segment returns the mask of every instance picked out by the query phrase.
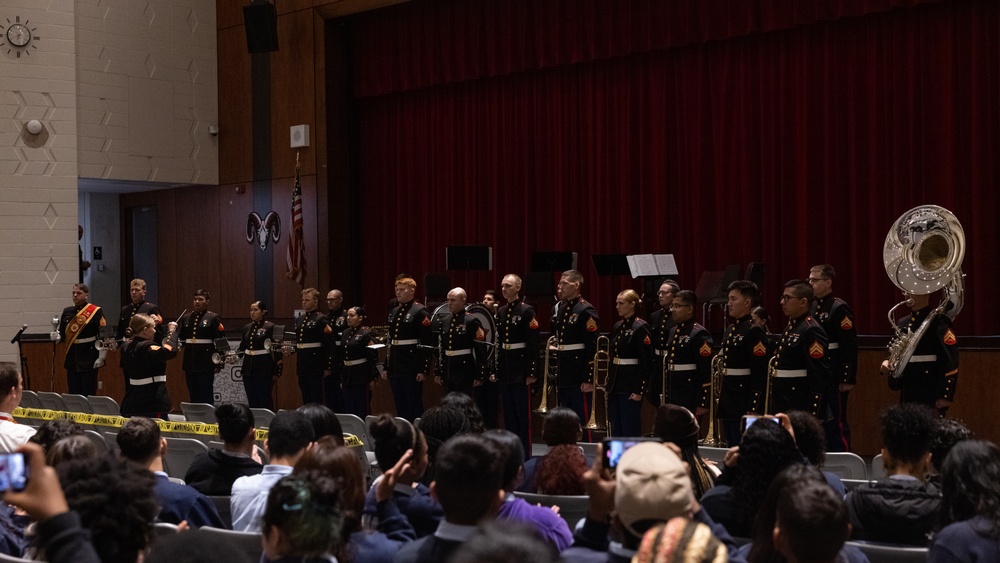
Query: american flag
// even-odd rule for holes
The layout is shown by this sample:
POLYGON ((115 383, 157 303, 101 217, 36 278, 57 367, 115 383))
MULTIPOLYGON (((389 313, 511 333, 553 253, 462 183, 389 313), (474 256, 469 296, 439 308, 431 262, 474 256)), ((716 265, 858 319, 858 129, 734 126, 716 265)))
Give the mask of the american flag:
POLYGON ((295 181, 292 195, 291 216, 291 235, 288 240, 286 260, 286 277, 293 280, 303 287, 306 273, 305 250, 303 236, 303 215, 299 165, 296 164, 295 181))

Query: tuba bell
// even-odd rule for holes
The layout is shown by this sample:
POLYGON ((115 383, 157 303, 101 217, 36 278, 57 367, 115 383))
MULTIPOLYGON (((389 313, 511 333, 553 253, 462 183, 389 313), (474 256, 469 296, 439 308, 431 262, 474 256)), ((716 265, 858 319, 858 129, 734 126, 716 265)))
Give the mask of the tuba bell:
POLYGON ((934 205, 923 205, 907 211, 896 221, 887 234, 883 251, 884 266, 891 282, 904 292, 913 295, 926 295, 943 289, 941 302, 915 331, 910 332, 899 327, 894 317, 895 309, 913 302, 908 299, 897 304, 888 311, 888 318, 894 329, 894 336, 889 345, 888 366, 892 377, 900 378, 916 347, 936 316, 943 314, 954 320, 964 304, 964 275, 961 270, 965 249, 964 230, 954 214, 945 208, 934 205))

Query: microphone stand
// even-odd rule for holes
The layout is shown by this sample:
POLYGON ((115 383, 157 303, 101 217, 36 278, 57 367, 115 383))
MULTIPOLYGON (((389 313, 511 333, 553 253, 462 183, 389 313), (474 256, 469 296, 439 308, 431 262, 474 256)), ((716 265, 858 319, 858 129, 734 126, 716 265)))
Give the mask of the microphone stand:
POLYGON ((19 330, 11 340, 12 344, 16 342, 18 346, 18 350, 21 367, 22 379, 24 388, 30 390, 31 386, 30 381, 30 377, 27 358, 23 351, 21 340, 23 334, 28 327, 28 323, 24 323, 19 330))

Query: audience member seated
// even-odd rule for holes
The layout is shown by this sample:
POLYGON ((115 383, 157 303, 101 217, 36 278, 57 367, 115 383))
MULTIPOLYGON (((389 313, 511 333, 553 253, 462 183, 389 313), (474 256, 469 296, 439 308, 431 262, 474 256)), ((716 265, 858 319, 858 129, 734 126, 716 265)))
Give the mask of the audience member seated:
MULTIPOLYGON (((91 457, 84 456, 72 459, 64 459, 56 468, 69 508, 77 514, 83 527, 88 531, 95 549, 105 563, 134 563, 151 541, 154 521, 161 512, 155 488, 159 479, 150 471, 129 462, 106 455, 91 457)), ((89 441, 86 437, 74 436, 60 441, 49 452, 55 452, 65 443, 78 439, 89 441)))
POLYGON ((705 492, 713 487, 720 471, 713 465, 709 465, 701 456, 698 450, 698 443, 700 428, 696 418, 689 410, 681 406, 667 403, 659 405, 654 422, 653 435, 667 442, 675 443, 680 449, 682 459, 688 464, 694 492, 696 498, 701 498, 705 492))
POLYGON ((887 409, 882 418, 883 460, 888 477, 875 483, 854 489, 846 497, 853 529, 852 539, 921 546, 927 545, 929 533, 935 528, 941 504, 940 490, 924 480, 930 466, 930 439, 936 427, 936 415, 924 405, 913 403, 903 403, 887 409))
POLYGON ((947 418, 937 418, 937 425, 931 440, 930 450, 933 471, 927 480, 940 489, 940 480, 943 464, 952 448, 961 441, 972 439, 974 434, 960 421, 947 418))
POLYGON ((674 561, 682 561, 686 563, 725 563, 729 560, 726 548, 712 533, 710 528, 704 524, 684 517, 674 517, 664 524, 659 524, 646 532, 639 547, 635 561, 645 563, 668 563, 674 561))
POLYGON ((426 410, 420 418, 418 427, 424 434, 428 447, 428 467, 421 482, 428 486, 434 478, 434 467, 436 456, 438 451, 446 441, 455 436, 469 433, 469 421, 463 412, 453 407, 446 407, 436 406, 426 410))
POLYGON ((480 434, 486 431, 485 425, 482 414, 473 398, 466 394, 461 392, 448 392, 439 402, 439 406, 455 408, 463 413, 468 421, 468 433, 480 434))
MULTIPOLYGON (((791 411, 787 413, 793 429, 795 442, 800 452, 810 464, 821 469, 826 459, 826 432, 821 422, 813 415, 804 411, 791 411)), ((846 487, 839 476, 831 472, 823 471, 824 476, 828 484, 843 498, 846 494, 846 487)))
POLYGON ((796 446, 792 436, 784 426, 791 427, 787 416, 781 415, 782 425, 760 420, 748 428, 742 437, 741 444, 732 450, 736 454, 727 454, 726 467, 715 486, 701 498, 702 507, 717 522, 723 525, 731 535, 744 538, 750 537, 754 518, 772 480, 783 470, 791 465, 803 462, 803 458, 796 446))
MULTIPOLYGON (((408 519, 418 538, 433 534, 443 517, 443 512, 439 504, 432 500, 429 487, 419 482, 426 471, 429 463, 427 442, 423 433, 407 421, 396 418, 388 414, 382 414, 370 424, 368 431, 375 444, 375 455, 380 468, 390 468, 395 466, 408 450, 412 450, 412 459, 406 471, 396 476, 393 496, 400 512, 408 519)), ((378 527, 376 496, 377 483, 380 477, 367 493, 363 519, 366 528, 372 530, 378 527)))
POLYGON ((154 494, 161 508, 158 517, 160 521, 175 524, 185 522, 192 527, 210 526, 220 528, 225 527, 214 503, 209 499, 191 487, 169 481, 169 477, 163 470, 162 458, 167 449, 167 442, 161 435, 160 428, 153 420, 142 417, 132 417, 119 431, 117 441, 122 457, 155 474, 154 494))
POLYGON ((597 562, 622 563, 631 561, 644 534, 654 526, 668 521, 675 516, 683 516, 708 525, 715 536, 726 545, 732 562, 737 563, 745 560, 735 557, 737 547, 731 536, 705 512, 695 499, 689 474, 678 454, 679 450, 675 445, 652 442, 642 442, 625 451, 621 456, 614 476, 604 470, 602 454, 595 457, 594 466, 584 475, 589 499, 587 516, 582 527, 577 529, 574 545, 561 554, 566 561, 585 563, 597 562), (615 539, 609 542, 609 535, 615 539))
MULTIPOLYGON (((7 490, 3 495, 3 501, 21 508, 38 524, 35 528, 39 546, 46 551, 46 558, 49 563, 102 563, 88 533, 81 525, 79 515, 70 509, 54 469, 45 465, 43 448, 36 444, 26 444, 19 450, 24 454, 32 475, 24 491, 7 490)), ((125 559, 120 559, 126 563, 133 563, 125 559)))
POLYGON ((582 437, 582 428, 578 415, 571 409, 564 407, 555 407, 543 418, 542 439, 548 447, 547 455, 532 458, 525 462, 525 477, 518 491, 532 493, 541 492, 537 483, 537 476, 540 470, 546 474, 545 480, 550 488, 557 489, 562 492, 550 492, 547 488, 544 494, 582 494, 583 485, 582 476, 594 460, 584 457, 582 466, 573 451, 583 453, 577 444, 582 437), (557 448, 559 451, 554 459, 559 460, 570 460, 570 468, 565 468, 567 472, 562 474, 563 467, 546 470, 542 470, 546 460, 557 448), (565 492, 579 489, 579 493, 565 492))
POLYGON ((340 445, 344 445, 343 431, 342 426, 334 411, 324 405, 315 403, 310 403, 301 406, 296 410, 304 415, 313 427, 315 441, 325 436, 334 436, 340 445))
MULTIPOLYGON (((310 473, 327 475, 335 480, 339 493, 339 510, 344 517, 343 537, 351 563, 389 563, 398 549, 404 544, 416 538, 412 527, 404 516, 400 514, 395 502, 377 502, 391 497, 392 486, 376 489, 379 529, 371 532, 362 530, 361 521, 365 498, 365 477, 358 462, 357 456, 346 447, 337 444, 333 436, 324 436, 306 451, 294 468, 293 475, 310 473)), ((395 473, 387 472, 382 478, 394 480, 394 475, 400 473, 397 467, 395 473)))
POLYGON ((430 484, 432 494, 441 505, 445 516, 435 533, 405 545, 395 557, 395 563, 437 563, 446 561, 459 547, 477 531, 477 524, 494 519, 504 496, 502 486, 504 453, 491 441, 484 439, 481 435, 455 436, 442 446, 437 460, 435 481, 430 484))
POLYGON ((92 440, 85 435, 72 435, 59 440, 50 446, 46 454, 46 463, 52 467, 57 468, 63 463, 69 460, 92 460, 104 456, 104 452, 99 450, 92 440))
POLYGON ((565 444, 550 448, 543 458, 544 462, 536 465, 535 478, 535 488, 539 494, 554 495, 584 495, 583 475, 587 469, 587 461, 580 446, 565 444))
POLYGON ((964 440, 953 447, 942 467, 942 484, 943 498, 940 517, 942 528, 935 536, 931 545, 929 559, 930 563, 975 562, 1000 561, 1000 450, 991 442, 976 440, 964 440))
POLYGON ((16 422, 10 413, 20 405, 23 389, 22 377, 16 365, 12 362, 2 361, 0 365, 0 453, 10 453, 15 451, 29 440, 37 432, 34 428, 16 422))
POLYGON ((739 553, 752 563, 780 563, 800 561, 851 563, 865 563, 868 559, 856 548, 844 545, 850 534, 850 525, 845 504, 842 497, 830 488, 823 473, 816 467, 804 464, 794 464, 783 471, 773 480, 754 522, 752 543, 741 546, 739 553))
POLYGON ((500 506, 497 516, 497 520, 510 520, 524 523, 534 527, 545 541, 549 542, 560 552, 569 547, 573 542, 572 533, 565 519, 551 508, 529 504, 523 499, 514 496, 513 492, 524 476, 523 463, 524 457, 523 446, 518 435, 506 430, 490 430, 482 435, 497 445, 503 452, 505 458, 503 462, 503 479, 505 494, 504 502, 500 506))
POLYGON ((233 483, 239 477, 260 474, 263 468, 262 463, 252 458, 255 454, 255 438, 254 417, 249 407, 243 404, 223 403, 215 407, 215 414, 218 425, 218 433, 225 446, 221 450, 214 448, 206 453, 201 453, 196 456, 189 467, 184 479, 186 483, 205 495, 226 496, 230 495, 233 483))
POLYGON ((271 462, 264 466, 260 474, 241 477, 234 481, 230 499, 233 529, 238 531, 257 532, 261 531, 260 516, 264 513, 270 488, 283 477, 291 474, 293 468, 313 440, 313 427, 305 415, 297 411, 282 410, 277 413, 271 422, 265 446, 271 462))
POLYGON ((52 420, 48 420, 39 425, 36 432, 28 441, 42 445, 44 451, 47 455, 53 445, 64 438, 76 435, 84 435, 85 432, 82 426, 70 419, 58 418, 52 420))
POLYGON ((268 490, 265 509, 262 514, 262 527, 263 563, 329 563, 334 556, 339 560, 344 560, 344 544, 342 532, 344 521, 339 502, 339 490, 335 479, 322 473, 311 473, 303 475, 291 475, 283 477, 268 490))
POLYGON ((518 522, 497 520, 484 525, 463 544, 453 555, 448 563, 522 563, 545 562, 561 563, 563 561, 552 545, 544 541, 532 527, 518 522))

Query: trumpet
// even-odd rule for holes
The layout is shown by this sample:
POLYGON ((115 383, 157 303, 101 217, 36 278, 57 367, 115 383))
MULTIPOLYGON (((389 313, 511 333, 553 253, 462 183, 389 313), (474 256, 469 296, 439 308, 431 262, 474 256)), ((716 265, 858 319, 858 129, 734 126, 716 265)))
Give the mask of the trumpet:
POLYGON ((541 414, 547 414, 549 409, 547 404, 548 390, 548 383, 550 376, 550 364, 551 350, 557 345, 557 337, 553 335, 548 338, 546 343, 544 352, 542 397, 539 405, 533 412, 541 414))
POLYGON ((724 441, 720 435, 716 422, 718 406, 721 396, 722 385, 725 372, 725 360, 722 350, 711 359, 711 372, 708 421, 709 419, 707 434, 702 445, 716 447, 725 447, 724 441))
POLYGON ((244 352, 240 351, 234 351, 231 350, 220 353, 216 352, 212 354, 212 360, 215 365, 233 365, 243 360, 244 356, 244 352))
POLYGON ((768 368, 765 392, 764 407, 763 412, 768 413, 772 412, 772 406, 771 402, 772 398, 772 392, 773 380, 775 379, 777 370, 777 355, 771 357, 768 363, 768 368))
POLYGON ((114 337, 110 336, 108 337, 100 338, 95 341, 95 347, 98 351, 105 350, 116 351, 119 347, 119 343, 114 337))
POLYGON ((597 347, 593 358, 592 383, 593 387, 591 405, 591 413, 588 421, 584 428, 590 430, 603 430, 608 428, 607 419, 607 394, 604 385, 606 382, 610 361, 610 339, 606 336, 602 335, 597 338, 597 347), (598 389, 604 390, 605 402, 605 424, 602 428, 596 421, 596 396, 598 389), (604 380, 602 383, 600 375, 602 371, 604 374, 604 380))

